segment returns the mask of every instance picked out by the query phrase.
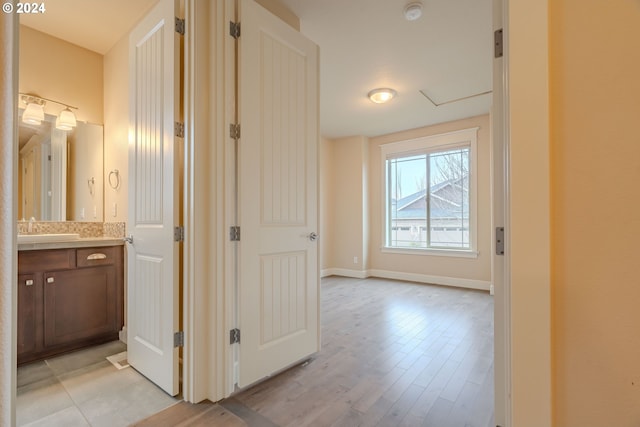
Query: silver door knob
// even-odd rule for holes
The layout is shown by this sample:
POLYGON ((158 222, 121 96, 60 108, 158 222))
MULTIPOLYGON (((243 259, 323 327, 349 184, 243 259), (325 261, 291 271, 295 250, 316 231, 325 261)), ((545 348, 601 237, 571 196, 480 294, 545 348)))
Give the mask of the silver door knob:
POLYGON ((124 240, 126 243, 133 244, 133 237, 134 236, 130 235, 126 237, 124 237, 124 240))
POLYGON ((318 238, 318 234, 314 232, 311 232, 308 236, 308 237, 310 241, 314 241, 318 238))

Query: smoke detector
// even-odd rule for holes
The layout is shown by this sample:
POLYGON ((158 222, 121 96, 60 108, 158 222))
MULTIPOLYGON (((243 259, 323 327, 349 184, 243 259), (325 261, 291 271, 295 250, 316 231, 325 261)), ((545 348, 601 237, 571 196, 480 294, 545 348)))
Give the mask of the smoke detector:
POLYGON ((422 3, 418 2, 411 2, 405 6, 404 11, 404 16, 406 20, 410 21, 414 21, 418 19, 422 16, 422 3))

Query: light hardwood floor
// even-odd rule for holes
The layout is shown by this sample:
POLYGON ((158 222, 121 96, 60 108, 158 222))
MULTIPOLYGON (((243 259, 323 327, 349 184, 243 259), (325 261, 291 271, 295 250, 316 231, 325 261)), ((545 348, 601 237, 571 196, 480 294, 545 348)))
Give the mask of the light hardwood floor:
POLYGON ((329 277, 322 280, 322 350, 305 363, 267 380, 218 404, 191 405, 182 403, 138 424, 158 426, 166 425, 251 426, 378 426, 493 427, 493 299, 485 292, 377 279, 356 279, 329 277))

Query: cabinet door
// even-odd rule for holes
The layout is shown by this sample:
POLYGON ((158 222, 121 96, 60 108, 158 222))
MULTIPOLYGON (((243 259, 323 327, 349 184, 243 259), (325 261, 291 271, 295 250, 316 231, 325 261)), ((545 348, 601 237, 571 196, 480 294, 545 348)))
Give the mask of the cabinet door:
POLYGON ((42 289, 40 279, 41 275, 33 274, 22 274, 18 276, 18 291, 17 354, 19 362, 22 355, 37 351, 42 344, 38 345, 38 338, 42 339, 41 317, 42 301, 42 289))
POLYGON ((69 343, 87 338, 96 337, 110 333, 117 333, 117 291, 115 267, 113 265, 45 273, 44 278, 44 343, 46 347, 69 343))

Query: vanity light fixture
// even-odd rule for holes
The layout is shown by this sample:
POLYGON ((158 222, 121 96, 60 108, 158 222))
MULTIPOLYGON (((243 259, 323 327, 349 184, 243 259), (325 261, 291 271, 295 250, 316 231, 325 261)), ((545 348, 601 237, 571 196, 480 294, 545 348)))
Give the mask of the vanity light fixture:
POLYGON ((378 88, 370 91, 367 96, 373 102, 378 104, 385 103, 391 100, 397 95, 396 91, 390 88, 378 88))
POLYGON ((56 128, 61 130, 68 131, 73 129, 77 124, 75 115, 70 109, 78 109, 76 107, 50 99, 28 94, 21 94, 21 101, 27 105, 24 112, 23 111, 22 121, 29 124, 38 125, 45 119, 44 110, 44 106, 47 101, 64 106, 65 108, 59 115, 56 120, 56 128))

